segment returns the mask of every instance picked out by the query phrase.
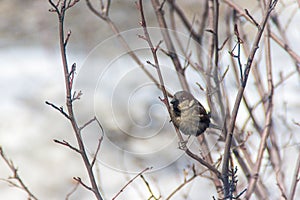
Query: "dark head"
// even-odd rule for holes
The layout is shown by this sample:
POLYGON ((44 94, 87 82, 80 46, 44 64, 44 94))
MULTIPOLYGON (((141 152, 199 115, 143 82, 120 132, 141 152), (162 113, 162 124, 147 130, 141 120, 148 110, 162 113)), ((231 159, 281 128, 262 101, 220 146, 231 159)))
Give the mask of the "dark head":
POLYGON ((173 104, 172 102, 176 102, 176 100, 179 100, 177 101, 182 102, 186 100, 191 100, 195 99, 193 95, 190 93, 186 91, 180 91, 175 93, 173 98, 171 102, 173 104))
POLYGON ((181 112, 179 108, 178 107, 179 104, 187 100, 190 101, 194 99, 193 95, 186 91, 180 91, 175 93, 173 99, 169 102, 172 104, 174 112, 177 116, 180 116, 180 112, 181 112))

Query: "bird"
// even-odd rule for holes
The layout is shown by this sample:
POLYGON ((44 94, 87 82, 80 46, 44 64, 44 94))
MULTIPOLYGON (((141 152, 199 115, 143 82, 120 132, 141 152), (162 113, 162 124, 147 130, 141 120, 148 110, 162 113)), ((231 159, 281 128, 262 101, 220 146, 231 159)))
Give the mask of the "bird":
POLYGON ((210 116, 202 105, 190 92, 186 91, 179 91, 174 94, 173 98, 170 102, 171 104, 170 108, 171 120, 173 123, 183 134, 188 135, 198 136, 202 134, 210 125, 210 116))

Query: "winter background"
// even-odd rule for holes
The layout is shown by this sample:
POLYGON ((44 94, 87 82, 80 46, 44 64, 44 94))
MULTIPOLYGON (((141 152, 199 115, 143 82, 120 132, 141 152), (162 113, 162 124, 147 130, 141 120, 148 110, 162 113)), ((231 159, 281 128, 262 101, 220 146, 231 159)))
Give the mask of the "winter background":
MULTIPOLYGON (((82 125, 96 114, 105 129, 105 136, 97 164, 98 174, 104 195, 107 199, 111 199, 134 175, 147 167, 153 167, 147 178, 156 194, 168 195, 182 180, 183 169, 194 164, 177 147, 177 139, 164 106, 158 98, 162 94, 124 52, 107 25, 95 17, 86 7, 85 2, 81 0, 67 15, 65 27, 73 31, 68 46, 69 63, 76 63, 78 67, 75 87, 77 91, 82 90, 83 94, 82 99, 74 104, 79 121, 82 125), (170 177, 175 181, 170 183, 170 177)), ((31 191, 40 199, 64 199, 76 184, 72 177, 86 177, 86 172, 80 157, 72 151, 53 142, 53 139, 66 140, 72 144, 76 143, 70 124, 60 113, 45 104, 46 100, 63 107, 65 99, 63 73, 58 43, 57 18, 55 14, 48 12, 50 6, 47 1, 21 0, 1 0, 0 5, 1 26, 0 49, 1 68, 0 79, 1 98, 0 103, 0 146, 17 167, 22 178, 31 191)), ((144 41, 138 40, 136 35, 141 32, 138 22, 140 18, 133 1, 119 1, 113 1, 111 16, 134 47, 138 55, 146 60, 151 56, 144 41)), ((287 105, 274 111, 274 115, 299 121, 300 117, 299 88, 299 78, 296 74, 275 91, 275 103, 287 105)), ((12 173, 2 159, 0 159, 0 199, 27 199, 25 192, 3 181, 12 173)), ((196 199, 200 185, 203 190, 202 199, 210 199, 216 193, 211 182, 203 178, 199 178, 183 189, 183 193, 189 194, 190 199, 196 199)), ((289 12, 296 12, 289 30, 292 47, 296 52, 300 52, 300 17, 299 8, 291 7, 289 12)), ((138 178, 121 195, 119 199, 145 199, 148 193, 145 184, 138 178)), ((294 69, 293 62, 282 55, 282 51, 279 47, 273 56, 277 66, 274 70, 277 80, 280 72, 288 73, 294 69)), ((169 61, 161 59, 167 88, 173 93, 181 87, 177 81, 173 81, 176 77, 169 61)), ((300 139, 299 134, 293 138, 295 145, 285 148, 283 155, 289 155, 285 161, 286 169, 292 173, 300 139)), ((92 154, 102 132, 95 126, 85 129, 84 139, 92 154)), ((80 186, 70 199, 92 199, 94 195, 80 186)), ((145 3, 148 26, 156 25, 155 16, 148 14, 153 11, 149 3, 145 3)), ((188 77, 193 91, 197 91, 196 80, 202 80, 191 72, 188 77)), ((181 4, 192 12, 197 1, 181 4)), ((204 94, 198 94, 197 98, 207 107, 204 94)), ((217 138, 212 137, 210 146, 213 150, 217 138)), ((284 130, 279 120, 275 127, 284 130)), ((294 126, 292 131, 299 133, 300 129, 294 126)), ((288 140, 282 132, 282 140, 288 140)), ((179 195, 173 199, 183 199, 179 195)), ((154 36, 157 29, 152 29, 154 36)), ((228 86, 234 88, 229 81, 228 86)), ((223 60, 224 66, 228 62, 223 60)), ((235 89, 232 93, 235 97, 235 89)), ((299 188, 296 194, 300 194, 299 188)), ((287 11, 286 20, 289 16, 287 11)))

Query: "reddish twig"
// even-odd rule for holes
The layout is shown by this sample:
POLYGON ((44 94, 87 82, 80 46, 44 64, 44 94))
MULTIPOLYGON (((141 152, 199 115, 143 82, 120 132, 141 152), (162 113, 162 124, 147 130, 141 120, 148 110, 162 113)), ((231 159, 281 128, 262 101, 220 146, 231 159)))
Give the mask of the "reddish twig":
MULTIPOLYGON (((266 113, 266 117, 265 126, 260 143, 260 144, 257 157, 253 171, 251 175, 247 192, 245 198, 249 199, 253 193, 254 188, 255 189, 258 178, 264 151, 266 148, 266 142, 271 130, 272 124, 273 99, 273 95, 274 89, 272 74, 271 60, 270 53, 270 43, 267 37, 266 57, 267 55, 266 64, 267 65, 268 87, 269 94, 268 101, 268 105, 266 113)), ((277 2, 277 1, 272 2, 272 0, 271 0, 267 3, 269 4, 266 6, 265 22, 261 28, 262 29, 266 28, 267 33, 269 33, 269 29, 267 23, 267 19, 277 2)))
POLYGON ((172 9, 175 10, 175 11, 178 15, 182 21, 183 23, 190 33, 190 34, 194 40, 198 43, 201 43, 201 36, 195 31, 185 15, 183 10, 178 6, 174 0, 168 0, 168 2, 172 9))
POLYGON ((56 139, 52 140, 56 143, 66 146, 78 153, 81 154, 83 153, 80 151, 80 150, 73 146, 71 144, 64 140, 62 141, 56 139))
MULTIPOLYGON (((297 64, 296 63, 296 68, 299 73, 300 70, 300 57, 296 52, 292 50, 288 44, 287 44, 277 36, 271 31, 270 33, 270 37, 279 45, 295 60, 297 64)), ((253 23, 253 22, 250 17, 246 14, 242 8, 238 7, 235 3, 230 0, 224 0, 224 2, 228 4, 228 5, 234 9, 241 15, 246 18, 249 22, 253 23)))
POLYGON ((94 153, 93 159, 90 166, 92 169, 94 165, 97 158, 97 156, 99 152, 101 146, 102 140, 103 142, 103 137, 101 137, 98 141, 98 143, 95 154, 94 153))
POLYGON ((73 177, 73 179, 83 186, 85 188, 88 190, 93 192, 93 188, 90 187, 84 183, 82 181, 80 177, 73 177))
POLYGON ((199 162, 200 163, 206 167, 212 172, 220 179, 222 179, 222 174, 213 166, 198 156, 194 154, 188 149, 186 149, 186 151, 187 155, 188 155, 199 162))
MULTIPOLYGON (((87 122, 78 129, 82 130, 83 129, 98 119, 95 117, 93 118, 87 122)), ((102 128, 101 124, 99 124, 102 132, 103 132, 103 128, 102 128)))
MULTIPOLYGON (((135 53, 130 47, 128 43, 127 43, 125 39, 120 32, 118 28, 115 24, 110 18, 108 12, 109 14, 109 9, 110 1, 108 2, 106 7, 102 6, 101 10, 99 11, 91 4, 90 0, 86 0, 87 5, 90 10, 98 17, 103 20, 109 25, 111 29, 117 36, 121 44, 127 52, 129 55, 135 62, 144 72, 155 84, 159 89, 162 89, 161 86, 158 81, 145 66, 135 53)), ((167 91, 168 96, 171 97, 172 95, 171 93, 167 91)))
MULTIPOLYGON (((151 40, 150 36, 148 32, 145 16, 144 16, 142 0, 139 0, 139 4, 137 4, 139 10, 141 15, 141 21, 140 23, 143 29, 144 33, 144 35, 143 36, 139 36, 141 37, 147 42, 151 50, 152 55, 154 60, 154 64, 153 64, 149 61, 146 62, 156 68, 156 70, 159 78, 160 86, 161 87, 164 98, 162 99, 161 97, 160 99, 165 105, 169 114, 169 116, 171 116, 170 107, 168 99, 167 91, 166 91, 164 82, 160 68, 159 61, 157 55, 157 51, 161 42, 158 43, 158 45, 154 46, 151 40)), ((181 144, 184 144, 184 142, 183 138, 178 129, 174 126, 176 130, 177 135, 181 144)))
POLYGON ((91 188, 81 182, 81 179, 74 179, 80 182, 83 186, 87 188, 94 193, 95 197, 99 200, 103 199, 101 195, 97 184, 95 178, 91 163, 88 157, 85 146, 82 139, 81 134, 81 130, 78 125, 74 114, 72 94, 73 78, 75 71, 77 65, 73 65, 70 70, 68 63, 66 47, 71 33, 70 30, 65 37, 65 32, 64 23, 66 11, 73 6, 79 1, 77 0, 67 2, 66 0, 60 1, 55 5, 52 0, 49 1, 53 8, 49 11, 56 12, 58 17, 59 25, 59 39, 60 49, 63 67, 64 73, 65 82, 66 98, 66 104, 68 113, 67 116, 71 123, 73 130, 75 134, 78 145, 78 148, 76 148, 63 141, 61 144, 65 145, 77 152, 80 152, 83 161, 88 174, 91 185, 91 188))
POLYGON ((183 182, 174 189, 165 199, 168 200, 170 199, 179 191, 185 186, 195 179, 197 177, 202 175, 206 172, 207 172, 208 169, 205 170, 199 173, 196 172, 195 165, 192 166, 192 171, 193 173, 191 177, 187 178, 188 173, 184 171, 184 178, 183 182))
POLYGON ((148 167, 146 168, 140 172, 125 184, 121 189, 112 199, 113 200, 115 200, 124 190, 127 186, 131 184, 134 180, 147 171, 152 169, 152 167, 148 167))
MULTIPOLYGON (((270 0, 269 3, 269 7, 267 8, 260 25, 258 28, 258 32, 256 35, 250 54, 248 57, 244 72, 243 82, 239 88, 238 92, 232 113, 231 120, 229 125, 228 132, 226 139, 224 153, 224 157, 222 169, 223 182, 225 186, 225 195, 226 197, 229 193, 228 189, 226 186, 228 183, 229 160, 230 156, 230 150, 232 142, 233 132, 239 108, 243 95, 247 82, 249 73, 251 68, 254 57, 259 46, 259 43, 270 14, 276 5, 277 1, 272 2, 272 0, 270 0)), ((265 136, 267 136, 269 132, 266 128, 266 131, 265 136)), ((249 194, 249 190, 248 189, 247 194, 249 194)), ((271 114, 270 112, 269 115, 271 114)))
MULTIPOLYGON (((266 66, 267 70, 268 92, 268 101, 266 107, 267 107, 266 112, 266 120, 270 120, 271 123, 272 119, 272 115, 273 105, 273 99, 274 88, 272 67, 271 50, 270 32, 270 27, 269 22, 266 26, 266 30, 264 39, 265 43, 266 66), (271 112, 270 117, 271 119, 268 119, 269 113, 270 112, 271 112)), ((284 173, 281 169, 281 161, 282 161, 277 143, 277 142, 273 126, 271 126, 269 131, 270 139, 272 143, 272 147, 270 148, 269 149, 267 144, 265 144, 265 149, 266 147, 270 154, 270 159, 275 172, 275 173, 277 184, 280 190, 283 197, 286 197, 286 188, 284 182, 284 173)), ((267 10, 266 0, 262 1, 261 2, 262 11, 263 13, 266 8, 267 10)))
POLYGON ((180 82, 183 89, 183 90, 188 91, 189 91, 189 87, 186 79, 184 74, 184 70, 181 64, 172 41, 170 35, 164 16, 164 11, 161 9, 161 5, 158 0, 151 0, 153 8, 154 8, 158 23, 161 29, 162 37, 163 35, 164 42, 167 48, 169 54, 176 70, 178 74, 178 78, 180 82))
MULTIPOLYGON (((147 42, 151 50, 154 60, 155 64, 151 64, 156 68, 159 78, 160 82, 162 86, 163 90, 164 99, 161 99, 165 104, 169 113, 170 117, 171 116, 170 111, 170 106, 168 101, 166 92, 164 89, 164 83, 163 78, 161 73, 157 56, 156 51, 157 53, 158 46, 154 46, 151 40, 149 33, 148 33, 146 21, 144 15, 143 9, 142 0, 140 0, 138 5, 140 10, 141 16, 141 24, 144 30, 144 37, 143 37, 147 42)), ((220 178, 220 172, 213 166, 207 162, 191 152, 186 146, 185 142, 182 137, 178 129, 174 126, 177 134, 179 138, 180 144, 183 144, 179 147, 181 148, 191 157, 199 162, 205 166, 209 169, 220 178)))
POLYGON ((14 163, 9 159, 6 156, 1 146, 0 147, 0 155, 8 166, 13 173, 13 176, 9 178, 15 179, 19 184, 14 183, 11 181, 7 181, 16 187, 20 188, 25 191, 28 195, 28 199, 32 199, 37 200, 37 198, 29 189, 25 184, 20 176, 19 176, 17 167, 15 167, 14 163))

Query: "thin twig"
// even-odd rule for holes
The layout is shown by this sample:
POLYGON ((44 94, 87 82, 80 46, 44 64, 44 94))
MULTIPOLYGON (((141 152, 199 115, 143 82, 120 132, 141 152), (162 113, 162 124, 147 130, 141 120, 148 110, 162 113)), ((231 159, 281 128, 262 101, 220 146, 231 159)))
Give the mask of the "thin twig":
POLYGON ((131 184, 134 180, 147 171, 152 169, 152 167, 148 167, 146 168, 140 172, 126 183, 121 189, 112 199, 113 200, 115 200, 124 190, 127 186, 131 184))
POLYGON ((68 200, 69 200, 70 196, 75 193, 80 183, 77 181, 76 182, 76 183, 73 189, 67 194, 65 199, 68 200))
MULTIPOLYGON (((286 198, 287 194, 286 189, 284 182, 284 173, 281 169, 282 163, 281 164, 282 161, 277 143, 276 136, 274 130, 274 129, 271 125, 269 136, 270 134, 270 139, 272 143, 272 147, 268 149, 268 145, 265 145, 270 154, 270 159, 275 172, 275 173, 277 184, 280 190, 282 195, 281 196, 286 198)), ((266 113, 266 117, 268 114, 268 112, 272 112, 273 108, 273 103, 272 99, 272 95, 274 92, 273 74, 272 70, 273 66, 272 67, 271 50, 270 27, 269 22, 266 26, 265 36, 264 39, 265 43, 266 67, 267 74, 268 88, 268 101, 266 113)), ((268 8, 268 4, 266 6, 267 0, 263 0, 265 1, 261 1, 262 12, 264 12, 264 10, 268 8)), ((272 119, 269 120, 272 121, 272 119)))
POLYGON ((68 114, 63 110, 63 107, 59 107, 55 105, 54 104, 47 101, 44 102, 48 105, 49 105, 60 112, 62 114, 68 119, 70 120, 70 118, 68 114))
MULTIPOLYGON (((79 128, 81 130, 88 126, 89 125, 93 122, 96 121, 96 117, 92 118, 92 119, 88 121, 83 125, 79 128)), ((100 127, 103 133, 103 129, 101 125, 100 127)))
POLYGON ((151 199, 157 200, 160 199, 160 195, 159 197, 155 197, 155 196, 151 188, 149 183, 142 174, 140 176, 143 181, 146 185, 147 188, 151 195, 148 199, 150 200, 151 199))
POLYGON ((28 199, 32 199, 37 200, 37 198, 29 189, 25 184, 20 176, 19 176, 17 167, 15 167, 14 163, 9 159, 6 156, 1 146, 0 147, 0 154, 3 159, 13 173, 13 176, 11 178, 15 179, 21 185, 16 184, 11 181, 8 181, 8 182, 17 187, 22 189, 23 190, 27 193, 29 197, 28 199))
MULTIPOLYGON (((114 34, 116 34, 117 37, 122 45, 129 55, 135 62, 144 72, 148 77, 150 80, 154 82, 157 87, 157 88, 162 89, 160 84, 159 83, 159 82, 150 72, 136 54, 130 47, 128 43, 127 43, 125 39, 120 32, 118 28, 115 24, 110 18, 108 14, 109 10, 109 6, 106 7, 106 13, 103 13, 103 11, 97 11, 97 10, 90 2, 90 0, 86 0, 87 5, 90 10, 98 17, 106 22, 110 27, 114 34)), ((172 94, 168 91, 167 92, 168 96, 172 98, 172 94)))
POLYGON ((62 141, 56 139, 52 140, 56 143, 66 146, 78 153, 81 154, 83 153, 80 151, 80 150, 73 146, 71 144, 64 140, 62 141))
POLYGON ((200 43, 201 39, 201 37, 193 28, 192 24, 190 24, 190 23, 185 15, 183 10, 178 6, 174 0, 168 0, 168 2, 171 7, 171 9, 175 10, 175 11, 178 15, 190 33, 190 34, 194 40, 198 43, 200 43))
MULTIPOLYGON (((159 42, 155 47, 153 44, 151 40, 149 32, 148 32, 146 20, 144 14, 142 0, 139 0, 139 4, 137 4, 139 10, 141 15, 141 23, 140 23, 143 29, 144 33, 143 39, 144 38, 145 39, 149 46, 154 60, 154 64, 153 64, 149 61, 146 62, 156 68, 156 70, 159 78, 160 86, 162 90, 163 95, 164 99, 160 98, 160 99, 165 105, 169 114, 169 116, 171 116, 170 105, 168 99, 167 91, 166 91, 164 82, 160 68, 159 59, 158 61, 157 51, 161 42, 159 42)), ((184 142, 183 138, 178 129, 174 125, 177 135, 181 144, 184 144, 184 142)))
POLYGON ((98 141, 98 143, 95 154, 91 163, 91 166, 89 167, 93 168, 94 165, 97 158, 97 156, 99 152, 101 146, 102 140, 103 142, 103 137, 101 137, 98 141))
MULTIPOLYGON (((273 85, 272 70, 270 52, 270 43, 267 37, 266 57, 267 55, 266 63, 267 69, 268 91, 269 91, 268 104, 266 115, 265 128, 262 135, 259 148, 257 157, 253 171, 251 175, 247 192, 245 197, 246 199, 250 199, 250 198, 253 193, 254 188, 255 189, 257 181, 259 176, 259 172, 261 167, 261 164, 263 157, 264 150, 266 149, 266 142, 271 130, 272 124, 273 101, 274 83, 273 85)), ((272 7, 273 3, 277 1, 272 2, 272 0, 270 0, 267 5, 265 9, 266 9, 266 15, 264 16, 269 16, 274 7, 272 7)), ((266 32, 269 33, 269 29, 267 24, 265 22, 266 28, 266 32)))
MULTIPOLYGON (((75 72, 76 67, 73 63, 73 67, 69 68, 67 56, 67 52, 66 47, 70 36, 70 32, 65 37, 65 32, 64 23, 66 11, 77 3, 79 1, 75 0, 72 2, 72 4, 70 0, 68 5, 66 5, 66 0, 55 5, 51 0, 48 1, 53 6, 52 12, 55 11, 57 15, 58 19, 59 31, 59 38, 60 50, 63 68, 64 74, 65 83, 66 99, 66 103, 68 114, 66 115, 70 121, 78 144, 78 149, 72 146, 64 141, 60 143, 65 145, 77 152, 80 152, 83 161, 88 174, 91 185, 91 188, 86 185, 82 183, 80 178, 74 180, 78 181, 84 186, 94 193, 95 197, 99 200, 103 200, 96 182, 93 170, 89 159, 87 154, 86 149, 81 136, 81 130, 78 125, 75 116, 73 108, 72 90, 73 84, 73 76, 75 72), (72 77, 70 81, 70 76, 72 77), (72 73, 68 72, 71 71, 72 73)), ((57 109, 53 104, 48 104, 57 109)), ((63 109, 58 109, 64 114, 63 109)), ((60 142, 57 140, 58 144, 60 142)))
MULTIPOLYGON (((259 43, 263 33, 265 27, 269 17, 276 4, 277 0, 274 0, 275 4, 272 4, 272 6, 267 9, 265 14, 260 25, 260 27, 256 36, 249 56, 248 57, 244 72, 244 78, 243 82, 239 88, 238 92, 232 113, 231 120, 229 125, 228 132, 226 139, 224 153, 224 157, 222 169, 223 183, 226 184, 228 183, 228 169, 230 154, 231 143, 232 143, 233 132, 239 108, 243 95, 247 82, 249 73, 251 68, 254 57, 259 46, 259 43)), ((227 196, 229 192, 229 190, 225 191, 225 196, 227 196)), ((268 1, 270 6, 272 2, 272 0, 268 1)), ((265 135, 267 135, 268 131, 266 131, 265 135)), ((247 190, 247 194, 249 194, 249 190, 247 190)), ((224 188, 227 189, 226 185, 224 188)))
POLYGON ((189 91, 189 87, 186 79, 184 74, 184 70, 181 64, 175 48, 170 36, 169 30, 168 29, 167 24, 164 17, 164 11, 160 9, 160 4, 158 0, 151 0, 153 8, 154 8, 158 23, 161 29, 162 37, 163 35, 164 42, 168 50, 168 54, 171 55, 171 59, 175 68, 175 69, 177 72, 178 78, 183 89, 183 90, 188 91, 189 91))
POLYGON ((299 177, 300 173, 300 151, 298 151, 298 156, 296 164, 295 169, 293 176, 292 184, 291 185, 290 194, 288 199, 291 200, 293 200, 296 192, 297 185, 300 179, 300 175, 299 177))
MULTIPOLYGON (((300 70, 300 56, 294 51, 290 48, 288 44, 287 44, 277 36, 271 31, 270 33, 270 37, 286 51, 296 62, 296 68, 299 73, 300 70)), ((253 22, 250 18, 244 11, 242 8, 238 7, 235 3, 230 0, 223 0, 224 2, 234 9, 241 15, 246 18, 249 22, 253 23, 253 22)))
POLYGON ((186 151, 187 155, 188 155, 199 162, 200 163, 206 167, 211 171, 220 179, 222 179, 222 174, 213 166, 198 156, 194 154, 188 149, 186 149, 186 151))
POLYGON ((192 168, 193 174, 191 177, 187 178, 186 179, 186 174, 184 177, 184 181, 173 190, 166 198, 166 200, 169 200, 170 199, 179 191, 189 183, 195 179, 195 178, 200 176, 209 170, 207 169, 199 173, 196 173, 195 167, 193 164, 192 168))
POLYGON ((92 191, 93 193, 93 188, 90 187, 84 183, 82 181, 80 177, 73 177, 73 179, 79 183, 85 188, 88 190, 92 191))

